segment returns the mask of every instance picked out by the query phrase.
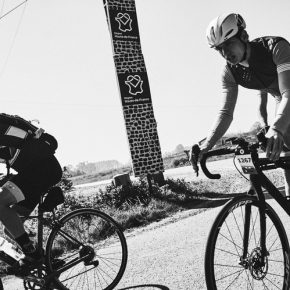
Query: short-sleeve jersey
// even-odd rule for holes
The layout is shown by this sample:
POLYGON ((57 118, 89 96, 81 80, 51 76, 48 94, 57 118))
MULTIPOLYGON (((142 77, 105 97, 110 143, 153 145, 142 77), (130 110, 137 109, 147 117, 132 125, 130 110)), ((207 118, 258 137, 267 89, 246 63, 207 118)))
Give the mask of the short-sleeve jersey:
POLYGON ((246 88, 265 91, 279 98, 283 92, 280 92, 278 84, 278 73, 286 70, 290 70, 290 45, 283 37, 261 37, 250 42, 251 52, 248 62, 250 66, 246 67, 240 64, 234 65, 227 63, 224 74, 230 75, 230 80, 228 76, 223 80, 225 88, 227 84, 229 80, 231 87, 233 82, 237 85, 240 85, 246 88))
POLYGON ((248 67, 241 64, 233 65, 227 63, 224 68, 222 75, 222 92, 223 96, 222 101, 222 106, 219 113, 218 118, 214 124, 211 131, 206 140, 208 148, 210 148, 221 138, 228 128, 233 118, 233 114, 238 94, 238 85, 247 88, 267 92, 274 96, 279 102, 285 89, 279 88, 278 81, 278 74, 290 69, 290 45, 288 41, 281 37, 272 37, 268 36, 255 39, 249 43, 251 52, 248 61, 248 67))

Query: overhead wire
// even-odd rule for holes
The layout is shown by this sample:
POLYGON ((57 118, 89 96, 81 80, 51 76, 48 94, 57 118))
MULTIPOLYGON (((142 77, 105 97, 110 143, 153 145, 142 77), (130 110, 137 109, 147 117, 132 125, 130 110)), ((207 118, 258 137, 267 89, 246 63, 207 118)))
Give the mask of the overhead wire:
POLYGON ((5 0, 3 0, 2 3, 0 13, 0 17, 1 17, 4 10, 5 2, 5 0))
MULTIPOLYGON (((2 19, 17 9, 21 6, 25 4, 25 8, 26 6, 26 5, 28 1, 29 0, 25 0, 19 4, 7 12, 5 14, 1 15, 0 20, 2 19)), ((3 7, 4 5, 5 0, 3 3, 3 7)))
MULTIPOLYGON (((0 21, 5 17, 23 5, 24 5, 24 7, 22 11, 14 34, 6 57, 3 63, 3 65, 0 71, 0 78, 1 78, 6 68, 11 55, 12 51, 14 47, 17 36, 19 32, 20 27, 23 19, 24 13, 26 9, 28 0, 25 0, 4 14, 0 16, 0 21)), ((2 5, 1 10, 4 9, 4 4, 5 0, 4 0, 2 5)), ((1 12, 3 12, 2 10, 1 12)))

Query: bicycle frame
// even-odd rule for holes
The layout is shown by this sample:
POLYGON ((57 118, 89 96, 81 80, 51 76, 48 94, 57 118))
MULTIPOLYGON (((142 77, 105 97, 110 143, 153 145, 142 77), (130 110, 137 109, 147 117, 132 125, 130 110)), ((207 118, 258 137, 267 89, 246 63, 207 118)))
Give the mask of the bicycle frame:
MULTIPOLYGON (((31 215, 27 217, 21 217, 26 219, 27 220, 33 219, 37 219, 38 222, 37 227, 37 236, 38 248, 42 251, 42 255, 44 255, 44 237, 43 235, 44 221, 48 221, 47 220, 44 216, 45 211, 41 210, 41 205, 38 210, 38 214, 36 215, 31 215)), ((55 277, 59 275, 63 272, 76 265, 84 261, 88 258, 90 254, 88 254, 81 257, 76 258, 71 261, 63 266, 54 271, 43 278, 44 284, 48 283, 51 280, 55 277)), ((64 237, 79 244, 80 247, 84 245, 77 240, 72 236, 68 234, 61 230, 60 229, 60 234, 64 237)), ((62 226, 52 222, 48 224, 50 228, 62 226)), ((44 195, 41 195, 39 205, 43 204, 44 200, 44 195)), ((42 274, 42 270, 40 267, 38 270, 38 275, 40 278, 43 273, 42 274)))
MULTIPOLYGON (((265 175, 259 165, 259 160, 258 155, 256 151, 251 153, 252 160, 257 172, 254 174, 250 174, 250 181, 252 186, 255 190, 257 194, 257 198, 259 202, 259 206, 260 222, 261 230, 260 245, 261 249, 262 257, 266 257, 270 254, 267 252, 266 243, 266 203, 265 196, 262 190, 262 187, 266 189, 268 192, 277 202, 284 210, 290 217, 290 207, 285 198, 281 193, 274 185, 265 175)), ((248 243, 250 227, 251 205, 246 203, 245 208, 245 216, 243 250, 243 254, 242 259, 246 259, 248 251, 248 243)), ((251 194, 250 191, 246 194, 251 194)))

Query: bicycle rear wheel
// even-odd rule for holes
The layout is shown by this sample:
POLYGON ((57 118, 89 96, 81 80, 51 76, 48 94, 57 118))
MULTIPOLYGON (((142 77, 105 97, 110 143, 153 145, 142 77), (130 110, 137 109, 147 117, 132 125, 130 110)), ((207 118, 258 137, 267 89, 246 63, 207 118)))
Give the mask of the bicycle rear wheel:
POLYGON ((49 272, 66 265, 76 258, 88 256, 86 260, 72 267, 61 273, 59 277, 54 281, 61 289, 80 290, 78 289, 97 290, 107 290, 114 289, 124 274, 127 262, 127 244, 122 230, 118 224, 111 217, 104 213, 95 209, 87 209, 82 209, 76 210, 62 217, 58 224, 59 226, 55 227, 48 238, 46 252, 49 272))
POLYGON ((269 255, 263 263, 261 258, 260 237, 261 231, 260 224, 259 203, 256 197, 248 196, 238 197, 226 204, 217 217, 213 225, 208 238, 205 257, 205 272, 207 288, 212 290, 231 289, 289 289, 288 285, 289 281, 289 243, 283 226, 279 218, 270 205, 266 204, 266 247, 269 255), (245 220, 245 208, 247 204, 251 209, 247 257, 242 261, 243 251, 244 228, 245 220))

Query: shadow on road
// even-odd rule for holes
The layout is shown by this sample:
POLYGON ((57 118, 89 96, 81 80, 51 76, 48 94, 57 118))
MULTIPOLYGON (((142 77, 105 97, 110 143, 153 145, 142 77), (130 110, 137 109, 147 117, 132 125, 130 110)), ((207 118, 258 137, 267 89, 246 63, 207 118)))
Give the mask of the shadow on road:
MULTIPOLYGON (((209 193, 204 195, 204 199, 202 199, 190 202, 187 206, 189 208, 213 208, 218 207, 223 205, 233 198, 239 196, 245 195, 247 193, 239 193, 227 194, 213 193, 209 193)), ((278 189, 281 193, 284 197, 285 196, 285 192, 284 187, 278 187, 278 189)), ((265 198, 268 199, 273 199, 273 198, 269 193, 265 191, 265 198)))
POLYGON ((163 285, 151 284, 146 284, 142 285, 130 286, 129 287, 117 289, 120 290, 125 290, 136 289, 153 290, 170 290, 169 288, 163 285))
POLYGON ((231 199, 237 196, 245 195, 245 193, 222 194, 219 193, 209 193, 203 195, 203 198, 194 200, 187 202, 186 206, 184 205, 182 206, 191 209, 196 208, 194 209, 211 208, 220 207, 226 203, 231 199))

